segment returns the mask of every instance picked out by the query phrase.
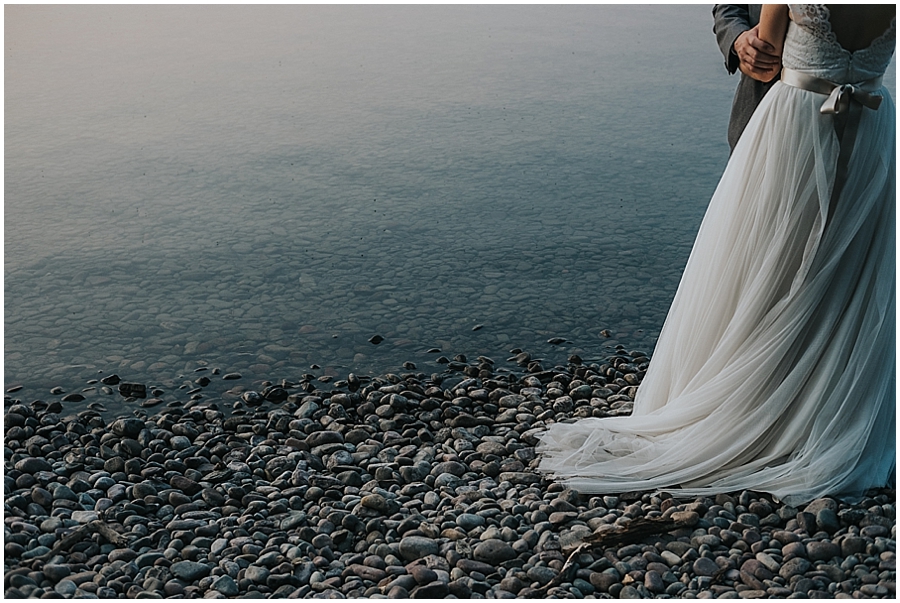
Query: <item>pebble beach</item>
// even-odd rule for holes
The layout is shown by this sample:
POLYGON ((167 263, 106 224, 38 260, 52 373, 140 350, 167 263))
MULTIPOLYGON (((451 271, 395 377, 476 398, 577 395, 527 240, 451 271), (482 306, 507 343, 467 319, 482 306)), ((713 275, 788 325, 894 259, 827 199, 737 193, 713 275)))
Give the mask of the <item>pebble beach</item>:
POLYGON ((673 493, 631 492, 600 496, 580 494, 537 473, 536 437, 550 422, 629 414, 649 357, 620 346, 605 363, 585 363, 575 354, 556 365, 516 348, 509 359, 519 370, 505 370, 491 358, 444 357, 445 371, 427 376, 409 362, 400 373, 259 382, 211 368, 195 374, 197 391, 189 402, 163 402, 161 391, 108 374, 95 384, 113 389, 136 409, 131 416, 107 417, 91 407, 75 412, 60 390, 46 401, 19 400, 13 386, 5 399, 4 595, 14 598, 896 598, 895 489, 872 490, 855 505, 824 497, 795 509, 756 491, 726 492, 707 498, 680 497, 673 493), (208 395, 216 381, 236 384, 224 395, 208 395))

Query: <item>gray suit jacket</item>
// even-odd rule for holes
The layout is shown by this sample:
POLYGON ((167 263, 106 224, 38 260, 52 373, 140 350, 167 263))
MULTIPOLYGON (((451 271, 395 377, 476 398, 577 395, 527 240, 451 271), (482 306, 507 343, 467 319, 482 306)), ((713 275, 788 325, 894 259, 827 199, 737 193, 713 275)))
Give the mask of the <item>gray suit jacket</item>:
MULTIPOLYGON (((733 49, 734 42, 739 35, 758 24, 762 5, 715 5, 713 9, 714 23, 714 30, 720 50, 725 58, 726 69, 732 74, 738 70, 739 60, 733 49)), ((740 136, 760 101, 778 78, 768 83, 763 83, 741 74, 732 107, 728 131, 728 143, 733 150, 740 136)))

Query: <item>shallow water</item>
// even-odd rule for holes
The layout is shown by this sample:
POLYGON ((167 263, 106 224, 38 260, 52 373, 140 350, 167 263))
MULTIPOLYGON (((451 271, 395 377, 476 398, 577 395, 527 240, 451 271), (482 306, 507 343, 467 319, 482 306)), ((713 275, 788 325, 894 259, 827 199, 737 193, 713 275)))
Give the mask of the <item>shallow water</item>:
MULTIPOLYGON (((398 371, 406 360, 428 373, 442 370, 429 348, 504 361, 512 347, 522 347, 553 364, 576 352, 589 361, 607 356, 616 344, 652 349, 709 198, 728 157, 725 133, 735 79, 726 74, 711 31, 712 17, 706 6, 354 6, 9 6, 6 20, 5 383, 25 386, 18 397, 47 399, 53 385, 77 392, 89 379, 115 372, 124 379, 162 386, 173 401, 198 366, 241 372, 245 386, 264 378, 398 371), (568 340, 557 347, 546 342, 553 336, 568 340)), ((96 399, 117 410, 122 400, 89 390, 77 409, 96 399)))

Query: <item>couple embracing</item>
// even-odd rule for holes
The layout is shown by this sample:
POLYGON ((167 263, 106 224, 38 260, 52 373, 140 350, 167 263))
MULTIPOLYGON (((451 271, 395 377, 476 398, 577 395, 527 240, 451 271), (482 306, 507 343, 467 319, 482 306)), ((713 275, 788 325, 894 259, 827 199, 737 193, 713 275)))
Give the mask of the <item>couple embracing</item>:
POLYGON ((730 72, 742 71, 728 134, 733 153, 711 200, 647 372, 629 417, 591 418, 550 425, 540 438, 541 470, 582 492, 611 493, 638 490, 668 490, 690 496, 747 490, 766 492, 791 505, 826 495, 853 497, 893 479, 895 460, 895 107, 881 80, 895 50, 895 5, 767 5, 761 7, 717 6, 715 30, 730 72))

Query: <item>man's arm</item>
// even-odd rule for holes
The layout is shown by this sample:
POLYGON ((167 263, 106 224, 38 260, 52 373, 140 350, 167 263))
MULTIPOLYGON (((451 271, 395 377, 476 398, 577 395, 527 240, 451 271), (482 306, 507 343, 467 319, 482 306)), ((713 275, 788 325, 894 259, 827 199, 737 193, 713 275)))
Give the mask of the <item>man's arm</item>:
POLYGON ((777 74, 780 68, 780 58, 775 48, 758 37, 759 26, 752 22, 749 5, 715 5, 713 10, 714 20, 714 30, 721 50, 726 60, 726 68, 731 74, 738 70, 748 77, 764 82, 771 81, 777 74))
POLYGON ((714 25, 713 30, 716 36, 719 47, 725 59, 725 65, 728 72, 733 74, 738 70, 740 61, 734 49, 734 43, 741 34, 751 29, 749 5, 726 5, 718 4, 713 6, 714 25))

